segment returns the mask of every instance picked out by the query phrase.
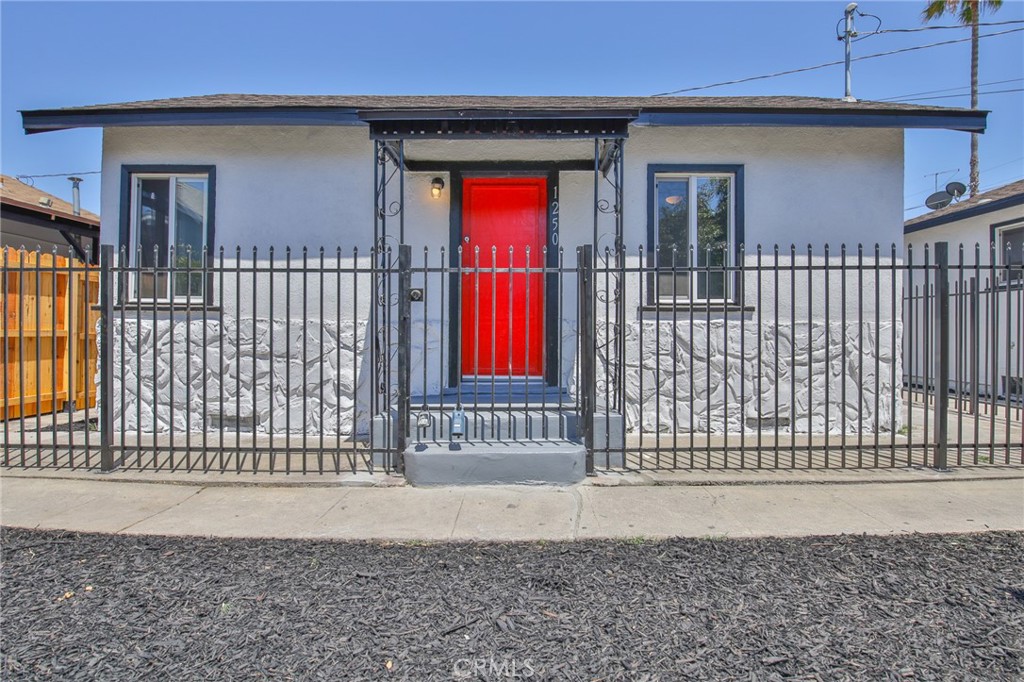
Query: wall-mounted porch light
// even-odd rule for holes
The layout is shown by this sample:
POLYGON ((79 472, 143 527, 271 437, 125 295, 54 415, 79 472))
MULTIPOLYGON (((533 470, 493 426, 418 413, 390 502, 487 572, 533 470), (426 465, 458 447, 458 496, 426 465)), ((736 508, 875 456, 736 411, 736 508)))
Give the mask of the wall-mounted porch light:
POLYGON ((441 196, 442 191, 445 185, 443 179, 439 177, 435 177, 431 183, 431 197, 438 200, 441 196))

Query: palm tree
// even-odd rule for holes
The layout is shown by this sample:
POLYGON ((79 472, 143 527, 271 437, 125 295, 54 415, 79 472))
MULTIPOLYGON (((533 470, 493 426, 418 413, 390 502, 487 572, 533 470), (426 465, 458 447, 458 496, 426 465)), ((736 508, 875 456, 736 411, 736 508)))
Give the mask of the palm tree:
MULTIPOLYGON (((961 25, 971 25, 971 109, 977 109, 978 105, 979 16, 986 11, 993 12, 1002 7, 1002 0, 929 0, 922 14, 924 22, 952 14, 961 25)), ((970 144, 970 164, 969 195, 974 196, 979 190, 978 133, 972 133, 970 144)))

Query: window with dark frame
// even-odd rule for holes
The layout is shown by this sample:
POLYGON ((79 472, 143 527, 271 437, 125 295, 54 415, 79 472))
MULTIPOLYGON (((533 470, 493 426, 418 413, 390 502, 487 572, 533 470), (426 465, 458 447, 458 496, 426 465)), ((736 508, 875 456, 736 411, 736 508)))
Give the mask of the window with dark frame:
POLYGON ((1000 279, 1005 282, 1020 283, 1024 278, 1024 222, 995 230, 996 239, 997 263, 1003 268, 1000 279))
POLYGON ((126 187, 122 189, 129 203, 127 214, 127 226, 122 226, 122 244, 134 273, 126 293, 130 299, 170 303, 190 303, 204 300, 208 292, 202 271, 204 248, 211 250, 213 229, 212 200, 214 173, 213 168, 198 170, 194 167, 177 169, 140 167, 136 169, 125 168, 126 187))
POLYGON ((726 269, 736 265, 737 233, 736 223, 737 171, 693 168, 682 171, 669 170, 652 172, 652 234, 655 262, 658 273, 654 283, 656 302, 702 301, 730 302, 733 297, 733 278, 726 269))

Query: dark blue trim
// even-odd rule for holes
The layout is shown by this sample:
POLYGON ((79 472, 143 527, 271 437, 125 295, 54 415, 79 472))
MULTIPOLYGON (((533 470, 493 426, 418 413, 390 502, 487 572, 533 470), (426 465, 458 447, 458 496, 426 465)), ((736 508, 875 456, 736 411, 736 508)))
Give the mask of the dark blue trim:
MULTIPOLYGON (((216 165, 179 164, 150 164, 146 165, 121 165, 119 220, 119 249, 126 249, 130 260, 131 239, 130 228, 130 219, 132 188, 132 175, 147 173, 186 174, 206 174, 208 179, 207 192, 207 232, 206 237, 208 265, 214 266, 216 186, 216 165)), ((212 304, 212 273, 206 282, 207 302, 212 304)), ((127 292, 121 290, 121 301, 127 292)))
MULTIPOLYGON (((797 111, 775 110, 717 111, 645 111, 636 115, 631 111, 596 109, 592 110, 454 111, 418 112, 419 119, 454 120, 553 120, 592 117, 652 126, 797 126, 909 128, 935 128, 984 133, 988 111, 944 113, 855 111, 797 111)), ((397 110, 361 111, 350 108, 326 108, 278 108, 183 110, 129 110, 119 109, 63 112, 59 110, 22 111, 23 128, 28 134, 70 128, 116 126, 273 125, 366 125, 368 121, 408 120, 410 112, 397 110)))
POLYGON ((1024 220, 1024 215, 1018 217, 992 224, 990 227, 998 229, 1019 224, 1024 220))
POLYGON ((960 220, 1019 205, 1024 204, 1024 194, 1019 194, 1001 199, 981 204, 918 222, 910 226, 905 226, 903 234, 908 234, 922 230, 946 224, 960 220))
POLYGON ((734 175, 734 204, 735 208, 734 225, 734 253, 738 258, 739 246, 745 239, 744 184, 744 165, 740 164, 648 164, 647 169, 647 228, 648 250, 652 251, 656 242, 655 227, 655 217, 653 209, 655 201, 655 175, 661 173, 687 173, 691 174, 708 173, 730 173, 734 175))
MULTIPOLYGON (((744 165, 740 164, 647 164, 647 255, 649 264, 655 264, 656 233, 655 226, 655 176, 661 173, 686 173, 690 174, 709 173, 731 173, 734 177, 734 236, 733 251, 734 263, 738 262, 740 245, 744 243, 745 235, 744 184, 744 165)), ((656 285, 652 278, 648 285, 648 304, 653 304, 656 285)), ((732 290, 734 294, 739 291, 739 277, 737 272, 737 279, 732 290)))
POLYGON ((985 132, 988 111, 948 113, 927 115, 919 112, 861 113, 844 111, 828 112, 780 112, 748 111, 744 112, 653 112, 641 113, 634 123, 638 125, 659 126, 747 126, 770 127, 780 126, 813 127, 909 128, 933 128, 958 130, 968 132, 985 132))
POLYGON ((152 111, 77 113, 41 112, 22 112, 24 130, 28 134, 73 128, 117 126, 212 126, 235 125, 366 125, 358 117, 355 110, 310 109, 290 110, 267 109, 244 111, 234 110, 212 111, 152 111))
POLYGON ((990 225, 990 245, 993 245, 997 253, 1005 253, 1005 244, 1001 244, 996 241, 996 233, 1002 229, 1009 227, 1013 229, 1017 229, 1024 226, 1024 215, 1017 218, 990 225))

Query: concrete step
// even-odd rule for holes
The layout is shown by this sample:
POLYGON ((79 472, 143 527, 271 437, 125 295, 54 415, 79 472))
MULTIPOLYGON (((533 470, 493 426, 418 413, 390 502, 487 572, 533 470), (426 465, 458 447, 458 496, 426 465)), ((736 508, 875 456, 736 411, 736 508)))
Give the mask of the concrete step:
MULTIPOLYGON (((453 434, 453 423, 458 412, 454 406, 441 409, 436 407, 412 407, 409 422, 410 442, 448 442, 453 440, 470 442, 489 441, 506 442, 552 440, 580 440, 582 435, 576 412, 572 410, 508 408, 504 406, 488 409, 462 410, 462 435, 453 434)), ((624 444, 624 427, 622 415, 602 412, 594 416, 595 445, 608 449, 621 449, 624 444)), ((372 427, 375 443, 397 442, 393 426, 395 415, 393 411, 373 418, 372 427)))
POLYGON ((526 484, 531 485, 570 485, 582 481, 586 475, 586 450, 582 444, 563 440, 506 443, 419 443, 408 448, 404 454, 406 479, 414 485, 425 486, 526 484))
POLYGON ((461 419, 456 408, 436 409, 413 409, 410 420, 411 441, 444 441, 459 440, 472 442, 487 441, 572 440, 578 439, 577 417, 574 411, 506 408, 497 407, 493 409, 463 410, 461 419))
MULTIPOLYGON (((574 411, 514 408, 510 410, 506 407, 490 409, 462 410, 461 433, 453 426, 459 414, 455 407, 412 408, 409 421, 410 442, 447 442, 454 440, 471 442, 486 441, 572 440, 578 439, 577 417, 574 411)), ((393 410, 391 414, 375 416, 373 421, 374 441, 380 443, 395 442, 394 415, 393 410)))

